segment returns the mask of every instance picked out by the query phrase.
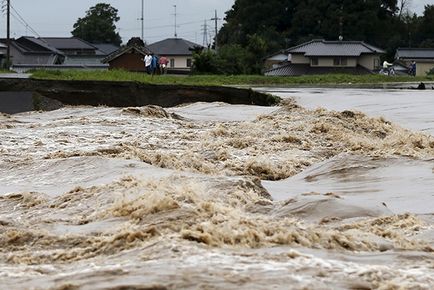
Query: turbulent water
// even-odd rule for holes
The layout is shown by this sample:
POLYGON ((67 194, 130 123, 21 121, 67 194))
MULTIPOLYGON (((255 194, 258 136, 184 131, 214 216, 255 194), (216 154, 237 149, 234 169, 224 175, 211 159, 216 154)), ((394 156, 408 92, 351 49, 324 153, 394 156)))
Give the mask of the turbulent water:
MULTIPOLYGON (((199 103, 168 109, 150 106, 141 108, 69 107, 50 112, 34 112, 0 116, 0 289, 271 289, 432 289, 434 285, 434 189, 434 138, 428 124, 433 122, 430 114, 417 115, 413 105, 412 116, 421 118, 417 128, 383 114, 390 98, 377 95, 379 113, 367 109, 368 117, 344 98, 338 111, 300 107, 315 93, 309 90, 304 92, 277 92, 286 98, 279 107, 236 106, 219 103, 199 103)), ((336 95, 351 96, 345 91, 335 91, 336 95)))

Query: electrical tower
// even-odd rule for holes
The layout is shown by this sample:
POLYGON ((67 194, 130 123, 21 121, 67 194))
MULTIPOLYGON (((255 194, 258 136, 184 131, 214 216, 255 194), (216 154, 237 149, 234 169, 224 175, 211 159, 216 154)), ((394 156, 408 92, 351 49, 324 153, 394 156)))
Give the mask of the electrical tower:
POLYGON ((215 17, 210 19, 213 21, 215 21, 215 32, 214 41, 215 49, 217 52, 218 48, 218 42, 217 38, 218 34, 218 21, 221 20, 221 19, 217 17, 217 10, 215 10, 215 17))
POLYGON ((203 45, 204 47, 208 47, 208 27, 207 20, 204 20, 204 25, 202 25, 203 41, 203 45))

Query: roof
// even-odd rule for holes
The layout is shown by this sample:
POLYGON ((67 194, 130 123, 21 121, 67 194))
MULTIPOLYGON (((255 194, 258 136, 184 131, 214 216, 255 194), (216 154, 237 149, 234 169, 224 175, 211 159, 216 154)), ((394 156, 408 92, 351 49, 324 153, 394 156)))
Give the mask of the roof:
POLYGON ((173 55, 190 56, 193 54, 192 50, 196 47, 203 47, 200 45, 181 38, 169 38, 164 40, 154 43, 148 46, 151 51, 158 55, 173 55))
POLYGON ((276 68, 271 69, 265 72, 265 76, 294 76, 320 74, 338 73, 355 74, 367 74, 371 73, 369 70, 360 66, 354 67, 312 67, 308 64, 291 64, 289 62, 276 68))
POLYGON ((96 47, 89 43, 79 38, 75 37, 44 37, 39 39, 47 43, 51 46, 54 47, 59 50, 66 50, 70 49, 79 50, 94 50, 97 48, 96 47))
POLYGON ((434 48, 398 48, 396 54, 396 58, 399 59, 434 59, 434 48))
POLYGON ((143 47, 135 45, 131 45, 133 46, 128 46, 122 47, 112 53, 102 60, 102 63, 107 63, 111 61, 132 50, 136 50, 137 52, 143 56, 151 52, 147 47, 143 47))
POLYGON ((91 44, 94 46, 101 52, 106 55, 108 55, 114 52, 120 48, 119 46, 112 44, 91 44))
POLYGON ((303 53, 306 57, 325 56, 359 56, 363 54, 382 54, 386 52, 381 49, 365 43, 361 41, 333 41, 317 40, 313 40, 288 49, 286 53, 303 53))
POLYGON ((32 37, 25 36, 17 39, 11 39, 11 44, 23 53, 44 54, 55 54, 64 55, 63 53, 50 45, 46 42, 40 39, 32 37))

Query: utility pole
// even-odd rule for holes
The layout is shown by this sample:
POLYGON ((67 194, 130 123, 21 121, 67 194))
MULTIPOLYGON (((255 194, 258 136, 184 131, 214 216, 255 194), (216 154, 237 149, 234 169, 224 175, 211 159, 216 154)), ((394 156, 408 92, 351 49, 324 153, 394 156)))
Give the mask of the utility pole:
POLYGON ((144 37, 144 0, 142 0, 141 7, 141 37, 143 41, 144 42, 145 42, 144 37))
POLYGON ((217 10, 215 10, 215 17, 210 20, 215 21, 215 37, 214 42, 216 52, 218 49, 218 21, 221 20, 221 19, 217 17, 217 10))
POLYGON ((177 6, 175 5, 173 5, 175 11, 174 14, 175 23, 174 28, 174 37, 177 38, 177 6))
POLYGON ((6 65, 9 66, 10 66, 10 0, 7 0, 7 48, 6 65))

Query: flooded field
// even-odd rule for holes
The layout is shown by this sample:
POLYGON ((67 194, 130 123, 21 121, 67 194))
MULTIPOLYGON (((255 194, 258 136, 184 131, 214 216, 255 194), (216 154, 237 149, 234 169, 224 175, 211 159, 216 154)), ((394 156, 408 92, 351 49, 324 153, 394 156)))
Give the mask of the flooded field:
POLYGON ((285 99, 279 107, 236 106, 220 103, 198 103, 167 109, 151 106, 139 108, 69 107, 50 112, 33 112, 0 116, 0 288, 11 289, 352 289, 432 289, 434 285, 434 147, 433 116, 427 108, 434 108, 434 96, 402 91, 336 90, 272 90, 285 99))

